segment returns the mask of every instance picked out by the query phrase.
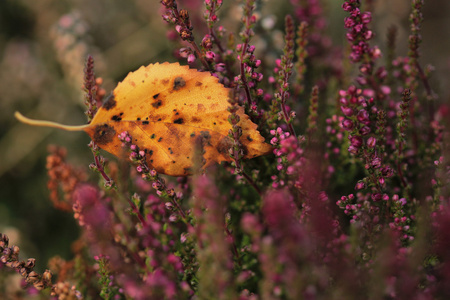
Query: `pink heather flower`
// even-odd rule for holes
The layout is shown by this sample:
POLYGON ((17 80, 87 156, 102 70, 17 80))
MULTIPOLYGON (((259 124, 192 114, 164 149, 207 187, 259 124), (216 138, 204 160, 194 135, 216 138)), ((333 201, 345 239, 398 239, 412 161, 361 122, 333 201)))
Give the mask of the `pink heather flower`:
POLYGON ((359 133, 363 136, 368 135, 371 131, 370 127, 366 126, 362 126, 364 127, 360 128, 359 133))
POLYGON ((194 54, 189 54, 187 60, 188 64, 191 64, 195 62, 196 58, 194 54))
POLYGON ((365 188, 365 183, 362 181, 360 181, 356 184, 355 189, 356 190, 360 190, 365 188))
POLYGON ((341 111, 342 111, 344 115, 348 117, 353 115, 354 112, 353 109, 349 107, 341 106, 341 111))
POLYGON ((205 58, 208 60, 214 60, 215 56, 215 53, 211 51, 207 51, 205 54, 205 58))
POLYGON ((342 125, 345 130, 350 131, 354 128, 354 122, 349 119, 345 119, 342 121, 342 125))
POLYGON ((362 146, 363 142, 362 137, 358 136, 352 136, 350 139, 351 145, 356 148, 358 148, 362 146))
POLYGON ((376 138, 374 137, 369 137, 367 141, 367 146, 370 148, 374 148, 376 145, 376 138))

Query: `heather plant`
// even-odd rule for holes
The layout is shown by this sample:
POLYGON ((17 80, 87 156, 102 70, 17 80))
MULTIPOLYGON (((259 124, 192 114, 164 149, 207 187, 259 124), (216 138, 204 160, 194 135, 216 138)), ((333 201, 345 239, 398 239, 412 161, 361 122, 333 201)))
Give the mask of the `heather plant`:
MULTIPOLYGON (((201 172, 203 148, 200 140, 194 146, 196 170, 192 176, 173 177, 160 174, 147 163, 147 153, 136 144, 130 131, 116 132, 125 155, 117 160, 105 155, 93 140, 88 145, 94 160, 88 167, 70 163, 71 150, 58 146, 50 147, 47 163, 49 197, 55 208, 71 213, 79 226, 81 235, 73 245, 73 259, 52 258, 43 274, 34 270, 36 259, 19 256, 20 248, 5 234, 0 234, 0 285, 15 272, 20 274, 25 297, 50 297, 61 299, 448 299, 450 295, 450 168, 448 106, 432 87, 432 67, 423 65, 421 57, 424 0, 411 0, 407 52, 397 56, 397 27, 390 27, 384 45, 376 45, 371 9, 374 1, 342 0, 342 9, 346 14, 340 25, 346 29, 345 46, 334 45, 327 31, 326 5, 319 0, 291 0, 288 4, 290 14, 284 16, 282 44, 275 42, 276 29, 270 16, 264 16, 266 2, 246 0, 231 4, 218 0, 192 1, 160 0, 160 8, 175 59, 214 76, 229 90, 229 137, 232 143, 227 151, 233 162, 212 166, 201 172), (273 149, 270 155, 244 160, 245 148, 240 141, 243 133, 237 112, 242 107, 273 149), (231 15, 239 5, 239 20, 231 15)), ((86 56, 83 83, 87 122, 91 121, 106 97, 103 79, 97 76, 95 54, 86 56)), ((68 65, 67 54, 72 49, 59 52, 68 65)), ((11 296, 1 287, 0 294, 11 296)))

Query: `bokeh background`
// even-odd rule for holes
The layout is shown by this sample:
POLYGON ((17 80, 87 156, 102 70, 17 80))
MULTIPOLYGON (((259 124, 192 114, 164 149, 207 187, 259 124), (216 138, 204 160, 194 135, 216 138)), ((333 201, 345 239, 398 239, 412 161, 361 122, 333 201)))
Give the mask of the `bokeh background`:
MULTIPOLYGON (((87 168, 93 157, 87 146, 89 139, 84 133, 69 133, 58 130, 32 127, 21 124, 14 119, 13 114, 17 110, 30 117, 55 121, 66 124, 83 124, 87 121, 84 115, 82 82, 84 64, 87 54, 91 54, 95 59, 96 75, 104 78, 104 88, 108 92, 131 71, 151 62, 176 61, 173 55, 176 43, 168 39, 168 28, 161 18, 162 13, 159 1, 153 0, 0 0, 0 232, 8 234, 12 244, 20 245, 22 260, 31 257, 37 258, 37 270, 45 270, 47 259, 55 255, 70 258, 72 241, 78 237, 78 230, 71 214, 56 210, 50 202, 46 186, 47 178, 45 166, 48 145, 55 144, 68 148, 68 161, 74 165, 87 168)), ((436 68, 431 82, 441 101, 448 101, 450 95, 450 1, 446 0, 425 1, 421 64, 432 64, 436 68)), ((410 10, 410 0, 372 0, 374 10, 372 27, 376 34, 374 42, 384 49, 387 30, 392 24, 398 27, 397 55, 406 55, 409 30, 408 18, 410 10)), ((290 0, 262 0, 257 2, 262 8, 261 17, 273 23, 274 30, 270 33, 278 37, 278 48, 282 49, 284 15, 290 11, 290 0)), ((345 15, 341 8, 342 1, 332 0, 323 0, 331 42, 339 46, 346 44, 343 23, 345 15)), ((240 1, 224 0, 221 19, 230 32, 240 29, 240 1)), ((201 15, 202 0, 179 0, 179 6, 201 15)), ((203 31, 198 24, 194 24, 197 39, 201 39, 203 31)), ((257 47, 264 47, 264 41, 253 40, 257 47)), ((97 180, 96 174, 92 174, 92 180, 97 180)))

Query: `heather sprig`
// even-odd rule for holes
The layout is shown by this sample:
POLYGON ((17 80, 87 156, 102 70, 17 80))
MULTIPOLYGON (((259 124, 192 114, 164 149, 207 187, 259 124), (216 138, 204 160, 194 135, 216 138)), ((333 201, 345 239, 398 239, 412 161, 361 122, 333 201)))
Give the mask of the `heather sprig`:
MULTIPOLYGON (((206 70, 210 70, 210 65, 206 59, 206 56, 201 51, 194 39, 193 31, 193 27, 191 23, 188 11, 184 9, 178 9, 177 1, 173 0, 161 0, 161 3, 166 9, 165 13, 162 17, 166 22, 175 26, 175 29, 178 33, 182 41, 188 42, 191 46, 193 50, 202 63, 206 70)), ((190 56, 190 58, 188 53, 188 61, 190 60, 192 62, 195 57, 190 56)), ((188 50, 189 53, 192 50, 188 50)))
MULTIPOLYGON (((89 124, 97 113, 98 105, 102 103, 102 99, 104 95, 104 90, 100 87, 101 80, 99 81, 96 77, 94 71, 94 61, 93 57, 89 55, 87 58, 84 73, 85 105, 87 109, 85 113, 88 119, 89 124)), ((99 148, 93 140, 88 145, 94 157, 94 163, 90 165, 90 169, 95 171, 99 173, 103 178, 105 182, 105 188, 114 188, 115 184, 113 180, 106 174, 105 167, 106 162, 104 157, 100 153, 99 148)))
POLYGON ((297 30, 297 34, 295 55, 297 60, 294 64, 296 72, 296 77, 295 94, 297 95, 301 94, 304 90, 304 78, 306 71, 306 60, 308 53, 306 48, 308 44, 308 22, 302 21, 297 30))
POLYGON ((31 285, 39 291, 44 289, 51 288, 51 295, 67 299, 83 299, 81 293, 76 288, 76 287, 66 282, 59 282, 55 284, 52 283, 52 274, 50 270, 45 270, 43 274, 40 274, 33 270, 35 266, 35 258, 30 258, 26 261, 20 261, 19 258, 20 248, 17 246, 9 246, 9 239, 7 235, 0 233, 0 262, 6 266, 17 271, 24 279, 27 285, 31 285))
MULTIPOLYGON (((255 46, 250 44, 250 40, 254 35, 253 27, 254 27, 257 19, 254 13, 256 0, 244 0, 242 22, 244 26, 239 34, 241 38, 242 43, 236 46, 237 57, 240 63, 240 74, 234 78, 234 82, 241 88, 244 90, 246 100, 246 104, 251 112, 256 113, 256 105, 251 90, 256 90, 256 84, 262 80, 263 74, 255 72, 254 69, 258 67, 261 63, 261 60, 259 60, 254 56, 255 46)), ((261 94, 259 90, 257 94, 261 94)))
POLYGON ((284 53, 281 59, 280 64, 280 69, 278 75, 278 79, 279 91, 275 95, 275 101, 279 104, 281 113, 288 127, 288 129, 291 135, 296 136, 296 134, 292 124, 295 117, 295 111, 288 111, 286 103, 290 95, 289 90, 290 86, 289 79, 292 74, 292 70, 294 66, 293 62, 294 56, 294 48, 295 30, 292 17, 288 14, 285 19, 285 28, 286 32, 285 39, 285 46, 283 51, 284 53))

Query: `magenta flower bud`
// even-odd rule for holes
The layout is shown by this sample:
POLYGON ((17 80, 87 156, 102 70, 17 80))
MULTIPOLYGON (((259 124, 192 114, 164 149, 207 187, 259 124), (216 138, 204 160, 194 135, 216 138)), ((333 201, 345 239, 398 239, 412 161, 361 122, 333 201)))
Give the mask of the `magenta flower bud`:
POLYGON ((350 131, 354 128, 354 125, 353 121, 352 121, 348 119, 344 119, 342 122, 342 125, 345 130, 350 131))
POLYGON ((379 157, 375 157, 371 162, 372 169, 373 168, 375 169, 380 168, 381 164, 381 159, 379 157))
POLYGON ((384 85, 380 87, 381 91, 384 95, 389 95, 391 92, 391 90, 389 86, 384 85))
POLYGON ((372 200, 375 202, 377 202, 381 200, 382 199, 382 195, 379 193, 375 193, 371 195, 372 200))
POLYGON ((366 24, 371 22, 372 17, 371 16, 371 12, 365 12, 361 15, 361 19, 362 23, 366 24))
POLYGON ((364 33, 364 37, 366 40, 370 40, 373 36, 373 32, 370 30, 369 30, 364 33))
POLYGON ((349 153, 356 155, 358 152, 359 150, 360 149, 353 146, 351 144, 348 149, 349 153))
POLYGON ((255 50, 255 46, 253 45, 249 45, 247 49, 247 50, 249 53, 253 53, 255 50))
POLYGON ((354 8, 347 2, 344 2, 342 5, 343 10, 349 12, 354 8))
POLYGON ((365 188, 365 183, 362 181, 360 181, 356 184, 355 189, 356 190, 360 190, 365 188))
POLYGON ((388 178, 392 176, 393 174, 393 170, 389 167, 385 166, 387 167, 383 167, 381 170, 381 172, 383 176, 388 178))
POLYGON ((195 60, 196 58, 194 54, 189 54, 187 60, 188 64, 192 64, 195 60))
POLYGON ((219 63, 215 65, 215 68, 217 72, 221 72, 225 71, 226 67, 227 66, 223 63, 219 63))
POLYGON ((214 60, 215 56, 215 53, 211 51, 207 51, 205 54, 205 58, 208 60, 214 60))
POLYGON ((371 131, 371 129, 367 126, 363 126, 359 131, 359 133, 363 136, 368 135, 371 131))
POLYGON ((342 111, 344 115, 348 117, 353 115, 354 112, 353 109, 349 107, 341 106, 341 111, 342 111))
POLYGON ((376 138, 374 137, 369 137, 369 139, 367 141, 367 146, 370 148, 374 148, 376 145, 376 138))
POLYGON ((358 113, 357 115, 357 119, 358 121, 363 123, 367 125, 367 124, 369 121, 369 114, 365 109, 361 109, 358 113))
POLYGON ((363 142, 363 141, 362 137, 358 136, 352 136, 350 139, 351 145, 356 148, 360 148, 362 146, 363 142))
POLYGON ((350 28, 354 26, 355 24, 355 20, 353 18, 347 17, 344 20, 344 24, 345 28, 350 28))
POLYGON ((366 78, 362 76, 358 76, 356 79, 356 80, 358 83, 358 84, 362 85, 362 86, 367 84, 367 80, 366 78))

